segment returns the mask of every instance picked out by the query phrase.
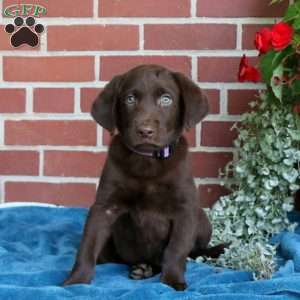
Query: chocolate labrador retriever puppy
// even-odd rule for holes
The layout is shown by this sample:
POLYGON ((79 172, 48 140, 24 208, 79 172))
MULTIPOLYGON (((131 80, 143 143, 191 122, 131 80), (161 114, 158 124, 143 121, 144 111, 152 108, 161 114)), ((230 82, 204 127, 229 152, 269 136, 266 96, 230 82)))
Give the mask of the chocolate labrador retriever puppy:
POLYGON ((96 263, 115 262, 129 264, 132 268, 131 277, 136 278, 144 278, 153 273, 161 272, 160 281, 178 290, 186 289, 184 274, 187 256, 194 257, 207 254, 215 257, 223 251, 222 246, 207 248, 212 230, 208 219, 201 207, 189 163, 187 141, 182 135, 184 129, 194 126, 205 116, 208 110, 207 100, 197 85, 183 75, 155 65, 141 65, 122 75, 114 77, 95 101, 92 108, 92 115, 96 122, 114 134, 97 192, 95 203, 90 209, 85 226, 83 236, 74 267, 64 284, 89 283, 93 277, 96 263))

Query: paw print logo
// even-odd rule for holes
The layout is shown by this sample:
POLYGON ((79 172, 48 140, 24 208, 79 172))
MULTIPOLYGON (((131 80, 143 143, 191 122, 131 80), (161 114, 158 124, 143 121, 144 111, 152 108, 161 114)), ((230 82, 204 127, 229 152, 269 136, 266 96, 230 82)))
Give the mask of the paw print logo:
POLYGON ((41 34, 44 30, 44 26, 41 24, 34 24, 36 23, 34 18, 32 17, 27 17, 24 25, 24 19, 21 17, 16 17, 14 20, 14 24, 9 24, 5 26, 5 31, 10 34, 12 34, 11 37, 11 45, 14 47, 18 47, 24 44, 26 44, 32 47, 36 47, 39 43, 39 34, 41 34))

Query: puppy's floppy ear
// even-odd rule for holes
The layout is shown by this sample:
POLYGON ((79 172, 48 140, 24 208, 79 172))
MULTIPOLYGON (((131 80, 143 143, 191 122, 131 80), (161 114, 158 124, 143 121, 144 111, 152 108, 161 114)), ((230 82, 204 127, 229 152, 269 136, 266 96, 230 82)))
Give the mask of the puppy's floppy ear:
POLYGON ((174 78, 180 90, 181 97, 184 103, 184 124, 186 128, 190 128, 194 126, 202 120, 207 114, 209 109, 207 97, 202 93, 200 88, 191 80, 184 75, 180 73, 173 73, 174 78))
POLYGON ((97 97, 92 106, 91 114, 95 121, 103 127, 112 133, 115 129, 116 125, 115 114, 115 108, 118 95, 120 89, 120 85, 122 76, 115 76, 105 87, 103 91, 97 97))

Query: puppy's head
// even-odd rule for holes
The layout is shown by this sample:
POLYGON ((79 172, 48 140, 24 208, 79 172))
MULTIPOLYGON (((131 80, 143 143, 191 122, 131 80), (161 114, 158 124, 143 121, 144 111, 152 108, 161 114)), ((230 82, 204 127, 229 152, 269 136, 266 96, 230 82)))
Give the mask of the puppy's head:
POLYGON ((180 73, 172 72, 160 66, 152 65, 143 65, 133 69, 122 75, 114 77, 97 98, 93 104, 91 113, 96 122, 111 132, 113 132, 117 129, 124 141, 130 146, 142 150, 155 150, 173 142, 181 135, 184 128, 190 128, 199 122, 207 114, 208 108, 207 98, 202 94, 200 88, 189 79, 180 73))

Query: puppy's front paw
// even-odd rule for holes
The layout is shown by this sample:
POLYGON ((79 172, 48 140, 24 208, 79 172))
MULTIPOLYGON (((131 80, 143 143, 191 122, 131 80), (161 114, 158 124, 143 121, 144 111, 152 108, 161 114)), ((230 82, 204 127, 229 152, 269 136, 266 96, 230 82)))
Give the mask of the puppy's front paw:
POLYGON ((78 270, 80 271, 75 271, 71 273, 67 279, 63 282, 63 286, 65 286, 75 284, 88 284, 91 282, 93 275, 93 273, 92 272, 88 272, 82 271, 78 270))
POLYGON ((176 290, 178 291, 182 291, 186 289, 187 287, 187 285, 185 281, 181 279, 176 278, 176 276, 168 275, 163 275, 160 281, 163 283, 168 285, 172 287, 176 290))

